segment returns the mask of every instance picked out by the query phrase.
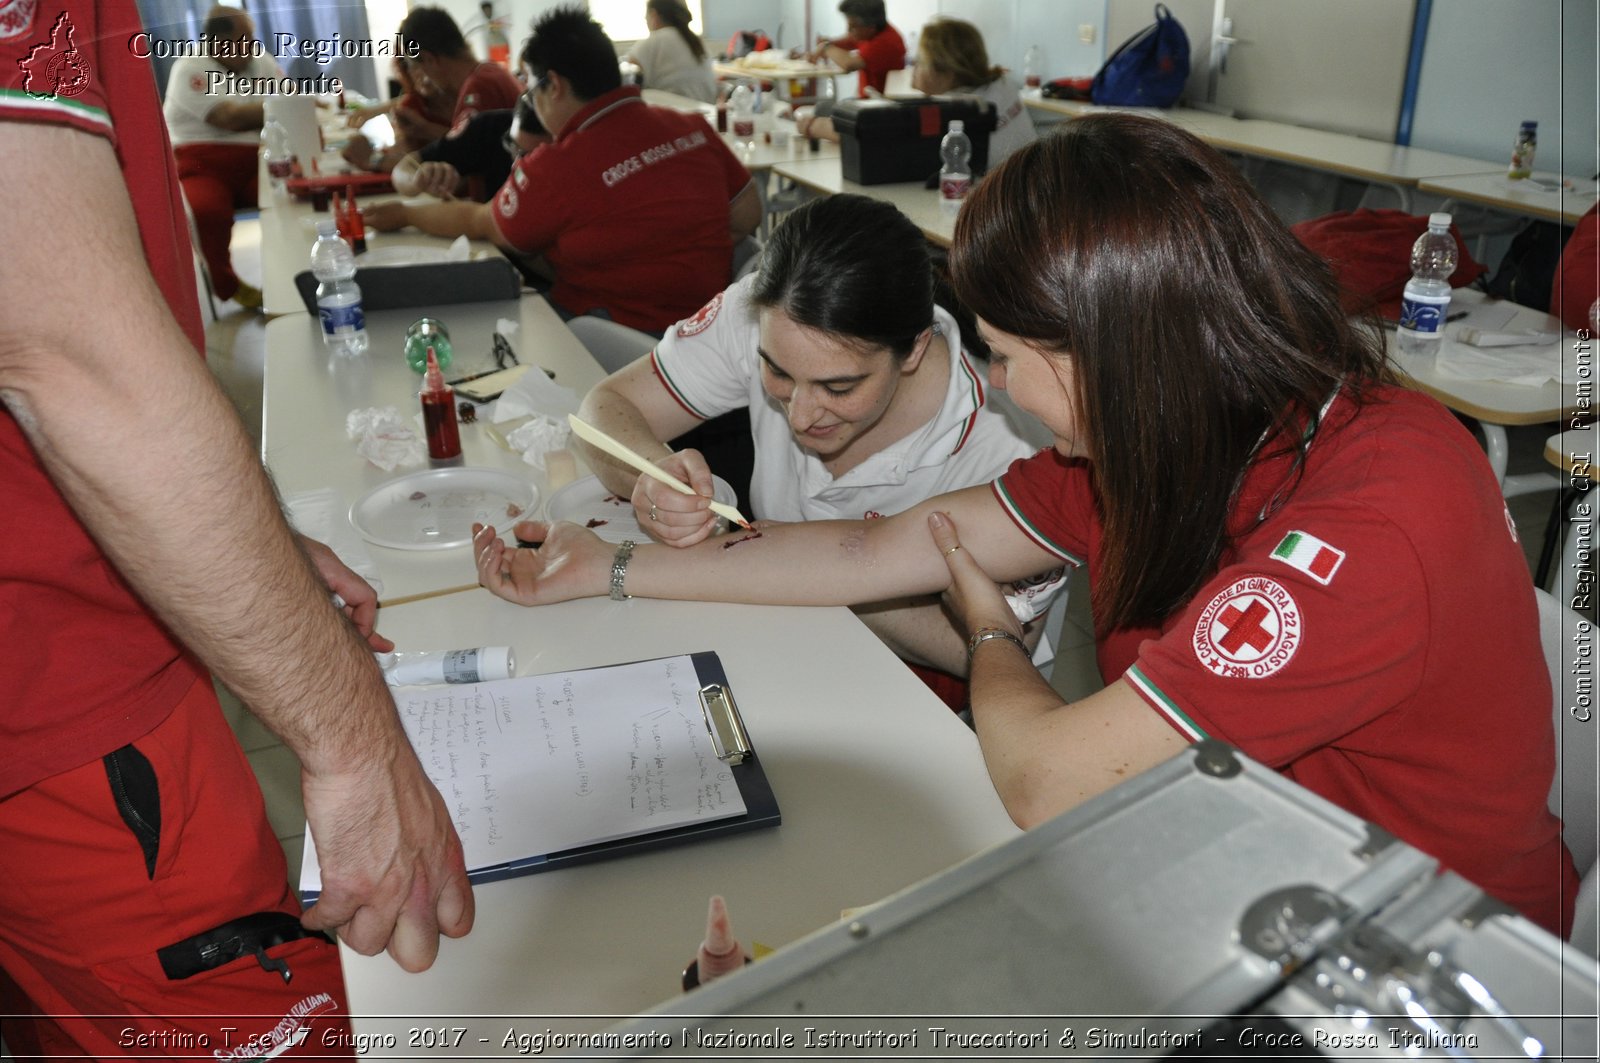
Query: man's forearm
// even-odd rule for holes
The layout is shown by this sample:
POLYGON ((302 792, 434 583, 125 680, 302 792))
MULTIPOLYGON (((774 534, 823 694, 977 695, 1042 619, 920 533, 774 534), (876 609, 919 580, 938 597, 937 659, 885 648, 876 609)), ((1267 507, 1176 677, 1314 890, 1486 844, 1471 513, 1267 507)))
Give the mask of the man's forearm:
POLYGON ((405 211, 406 223, 430 235, 453 238, 465 235, 470 239, 491 240, 495 236, 489 212, 492 206, 469 201, 444 202, 408 205, 405 211))
POLYGON ((43 128, 12 135, 39 140, 52 167, 23 167, 0 193, 6 246, 54 246, 51 273, 71 280, 60 285, 21 255, 0 258, 0 295, 10 308, 0 328, 0 392, 68 502, 125 578, 179 638, 301 756, 309 771, 334 771, 404 739, 370 655, 328 597, 291 535, 236 415, 167 309, 145 268, 142 247, 109 147, 94 137, 43 128), (74 203, 108 204, 92 227, 74 203), (65 171, 76 179, 64 182, 49 175, 65 171))

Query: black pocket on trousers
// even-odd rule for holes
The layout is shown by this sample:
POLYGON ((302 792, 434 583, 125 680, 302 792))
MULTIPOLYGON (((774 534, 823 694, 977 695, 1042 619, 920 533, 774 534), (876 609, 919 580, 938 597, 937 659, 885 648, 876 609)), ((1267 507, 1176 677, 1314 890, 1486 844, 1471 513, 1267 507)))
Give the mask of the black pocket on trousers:
POLYGON ((155 772, 149 760, 130 744, 102 757, 113 798, 121 817, 136 839, 144 856, 148 877, 153 879, 159 851, 161 824, 161 810, 159 790, 155 772))

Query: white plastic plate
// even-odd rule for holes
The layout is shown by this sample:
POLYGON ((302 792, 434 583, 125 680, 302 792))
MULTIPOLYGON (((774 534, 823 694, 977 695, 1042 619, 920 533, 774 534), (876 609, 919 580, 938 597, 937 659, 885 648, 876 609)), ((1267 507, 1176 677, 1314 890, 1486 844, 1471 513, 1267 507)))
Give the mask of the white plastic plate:
POLYGON ((350 507, 350 522, 364 538, 376 545, 405 550, 447 549, 469 544, 472 523, 490 524, 508 534, 513 523, 532 515, 538 501, 538 491, 532 484, 505 471, 484 468, 460 467, 437 469, 402 476, 371 490, 350 507))

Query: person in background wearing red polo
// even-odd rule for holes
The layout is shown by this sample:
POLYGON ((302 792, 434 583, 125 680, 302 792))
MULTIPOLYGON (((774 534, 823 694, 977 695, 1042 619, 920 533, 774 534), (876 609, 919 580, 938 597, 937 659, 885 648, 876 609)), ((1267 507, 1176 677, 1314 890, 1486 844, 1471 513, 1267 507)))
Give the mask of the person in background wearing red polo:
POLYGON ((231 264, 230 245, 235 211, 257 207, 259 129, 265 124, 262 97, 230 92, 217 77, 282 78, 282 70, 256 39, 253 22, 243 10, 219 5, 210 10, 201 32, 205 55, 179 57, 170 70, 163 111, 174 150, 183 193, 194 216, 202 252, 216 296, 254 310, 262 305, 261 291, 239 279, 231 264))
POLYGON ((820 39, 818 48, 807 55, 812 62, 827 58, 846 71, 858 71, 858 96, 867 97, 869 88, 881 93, 885 93, 888 72, 905 68, 906 50, 903 39, 897 30, 888 23, 884 3, 880 0, 841 0, 837 8, 846 18, 847 36, 834 40, 820 39))
POLYGON ((436 236, 481 238, 522 256, 539 256, 554 281, 549 300, 566 317, 595 313, 655 335, 693 314, 731 281, 732 244, 755 231, 761 219, 761 205, 751 176, 701 116, 646 105, 637 87, 622 86, 614 45, 585 9, 570 6, 551 9, 537 21, 521 57, 535 111, 554 141, 520 159, 491 203, 451 202, 410 205, 395 200, 365 208, 366 225, 383 232, 411 225, 436 236))
POLYGON ((408 971, 430 966, 441 934, 461 937, 473 923, 473 901, 451 816, 417 760, 371 650, 393 646, 373 633, 376 595, 325 547, 293 536, 237 414, 203 361, 204 337, 177 174, 149 61, 127 45, 142 28, 133 0, 59 0, 46 4, 0 4, 0 138, 6 146, 6 178, 0 190, 0 463, 6 542, 0 562, 0 970, 0 1035, 19 1059, 355 1057, 335 932, 363 955, 387 950, 408 971), (218 705, 215 675, 299 758, 307 818, 323 871, 320 899, 302 914, 252 770, 218 705))
POLYGON ((1600 204, 1595 204, 1581 217, 1564 247, 1554 275, 1550 313, 1561 318, 1566 326, 1574 330, 1594 328, 1590 310, 1600 299, 1600 204))
POLYGON ((523 89, 513 75, 497 64, 478 61, 452 17, 443 9, 435 7, 418 7, 411 10, 398 28, 398 52, 414 57, 408 60, 411 73, 455 101, 451 119, 451 129, 462 128, 473 115, 485 110, 513 108, 523 89))

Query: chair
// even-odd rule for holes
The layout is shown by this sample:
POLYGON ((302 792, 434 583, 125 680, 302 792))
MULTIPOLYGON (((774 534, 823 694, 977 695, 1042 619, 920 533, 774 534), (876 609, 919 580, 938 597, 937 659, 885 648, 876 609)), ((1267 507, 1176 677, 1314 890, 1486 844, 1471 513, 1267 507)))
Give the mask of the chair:
MULTIPOLYGON (((357 269, 355 280, 361 289, 363 308, 368 313, 383 310, 490 301, 517 300, 521 294, 522 282, 516 268, 503 257, 477 260, 357 269)), ((319 283, 309 269, 295 275, 296 286, 308 313, 317 314, 316 289, 319 283)))
POLYGON ((1570 937, 1572 944, 1591 956, 1600 955, 1600 869, 1597 865, 1597 830, 1600 826, 1600 709, 1594 706, 1594 657, 1577 655, 1583 644, 1572 641, 1575 635, 1587 638, 1592 651, 1596 626, 1536 587, 1541 640, 1554 691, 1553 707, 1557 749, 1557 769, 1550 796, 1550 808, 1564 819, 1563 837, 1584 880, 1570 937), (1583 719, 1573 713, 1587 710, 1583 719), (1573 667, 1586 662, 1587 668, 1573 667))
POLYGON ((761 240, 752 235, 743 238, 733 247, 732 258, 731 280, 736 282, 748 274, 758 269, 763 248, 761 240))
POLYGON ((657 337, 604 318, 589 315, 570 318, 566 325, 608 374, 630 364, 653 349, 657 337))

